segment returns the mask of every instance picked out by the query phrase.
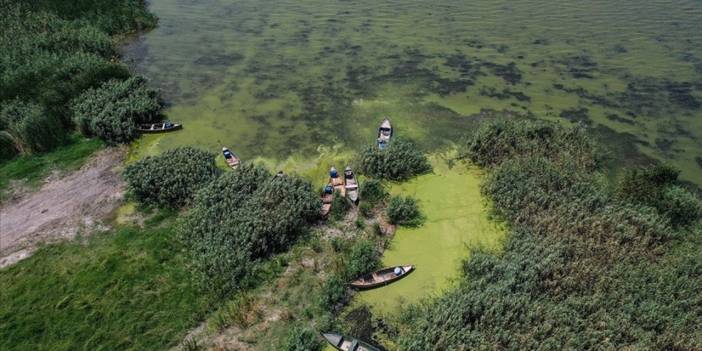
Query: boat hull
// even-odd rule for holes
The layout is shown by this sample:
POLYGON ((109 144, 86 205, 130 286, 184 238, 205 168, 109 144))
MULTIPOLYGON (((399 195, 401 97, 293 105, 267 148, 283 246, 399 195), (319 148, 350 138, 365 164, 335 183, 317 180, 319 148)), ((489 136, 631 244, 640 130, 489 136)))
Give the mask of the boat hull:
POLYGON ((380 351, 378 348, 374 347, 367 343, 355 338, 350 337, 346 337, 340 334, 336 333, 323 333, 322 335, 329 344, 333 346, 337 350, 344 351, 380 351), (352 346, 355 347, 354 345, 358 345, 358 347, 352 350, 352 346))
POLYGON ((365 290, 377 288, 388 285, 405 277, 414 271, 415 267, 412 265, 405 265, 403 266, 397 266, 384 268, 382 269, 355 280, 349 284, 351 287, 358 290, 365 290), (403 272, 400 276, 394 275, 393 270, 397 267, 402 267, 403 272), (381 277, 386 279, 379 280, 375 279, 381 277), (369 281, 369 277, 374 279, 370 280, 369 281))

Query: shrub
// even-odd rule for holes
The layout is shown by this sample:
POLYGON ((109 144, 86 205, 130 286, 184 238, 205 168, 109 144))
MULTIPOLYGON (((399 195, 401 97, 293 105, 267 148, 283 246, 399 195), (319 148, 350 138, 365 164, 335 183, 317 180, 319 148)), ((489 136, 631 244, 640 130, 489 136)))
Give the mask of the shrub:
POLYGON ((318 333, 308 328, 299 326, 295 326, 289 330, 285 343, 284 350, 287 351, 321 351, 323 348, 323 344, 318 333))
MULTIPOLYGON (((6 130, 4 139, 6 144, 12 140, 15 149, 27 154, 32 153, 48 151, 61 144, 66 140, 66 133, 61 124, 58 120, 45 113, 41 107, 35 104, 25 103, 19 100, 15 100, 3 105, 0 111, 0 122, 6 130)), ((8 146, 7 150, 11 150, 8 146)))
POLYGON ((0 161, 7 160, 11 159, 19 153, 19 151, 16 146, 14 140, 10 134, 5 131, 0 130, 0 161))
POLYGON ((669 186, 664 189, 661 199, 659 207, 662 213, 669 218, 674 226, 686 226, 697 222, 702 216, 702 202, 696 195, 681 187, 677 186, 669 186))
POLYGON ((431 166, 427 158, 418 148, 415 144, 407 140, 397 138, 384 150, 377 149, 377 146, 369 146, 362 150, 359 161, 359 166, 361 173, 372 177, 393 180, 405 180, 417 175, 429 172, 431 171, 431 166))
POLYGON ((359 239, 351 248, 347 259, 346 268, 346 277, 349 279, 355 279, 363 274, 368 273, 378 268, 380 261, 380 254, 371 240, 359 239))
POLYGON ((259 262, 272 254, 286 249, 300 237, 308 224, 318 216, 320 201, 307 182, 294 176, 275 177, 262 167, 245 164, 232 172, 228 172, 203 188, 196 196, 193 207, 181 223, 179 230, 181 240, 185 243, 192 258, 192 262, 202 286, 222 294, 228 294, 238 287, 253 282, 259 262))
POLYGON ((87 135, 95 135, 112 144, 129 142, 138 136, 137 127, 138 123, 152 122, 158 120, 161 107, 157 91, 147 87, 144 77, 135 76, 123 81, 112 80, 105 83, 98 88, 91 89, 80 95, 71 105, 74 112, 74 120, 81 132, 87 135))
POLYGON ((205 151, 191 147, 182 147, 166 151, 162 155, 146 157, 125 168, 124 177, 128 185, 129 192, 141 203, 174 208, 183 206, 191 202, 196 191, 218 176, 222 172, 215 166, 214 155, 205 151))
POLYGON ((410 226, 416 226, 421 224, 422 218, 417 202, 414 198, 410 197, 395 196, 391 198, 386 211, 390 223, 394 224, 410 226))
POLYGON ((339 220, 343 219, 347 212, 352 207, 350 203, 346 198, 341 196, 341 195, 337 190, 334 194, 331 210, 331 218, 334 220, 339 220))
POLYGON ((360 196, 364 203, 368 203, 369 205, 374 206, 383 201, 389 196, 388 191, 380 180, 373 179, 369 179, 361 184, 360 189, 360 196))
POLYGON ((319 305, 326 310, 336 310, 347 303, 348 299, 348 295, 347 282, 339 276, 335 274, 331 274, 324 282, 321 288, 319 305))

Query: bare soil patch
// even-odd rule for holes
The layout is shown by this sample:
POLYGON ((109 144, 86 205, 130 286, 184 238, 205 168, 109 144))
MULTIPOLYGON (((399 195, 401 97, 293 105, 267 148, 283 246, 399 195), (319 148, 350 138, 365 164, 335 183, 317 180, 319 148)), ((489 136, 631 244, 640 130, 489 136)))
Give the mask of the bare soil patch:
POLYGON ((82 229, 89 229, 99 225, 100 221, 117 208, 124 193, 124 184, 117 169, 121 164, 126 154, 124 148, 109 148, 99 152, 82 168, 63 177, 49 177, 44 185, 36 192, 22 194, 0 207, 0 269, 31 255, 39 243, 73 238, 82 229))

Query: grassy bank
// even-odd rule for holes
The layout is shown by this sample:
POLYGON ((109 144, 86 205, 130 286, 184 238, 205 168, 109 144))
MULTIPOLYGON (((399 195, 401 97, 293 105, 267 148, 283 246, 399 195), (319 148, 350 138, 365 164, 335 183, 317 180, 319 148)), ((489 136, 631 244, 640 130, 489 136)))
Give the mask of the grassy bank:
POLYGON ((3 197, 3 194, 7 191, 10 184, 14 181, 24 181, 24 185, 34 188, 53 171, 58 171, 63 172, 75 170, 81 167, 92 154, 104 147, 104 143, 97 139, 87 139, 77 135, 72 135, 68 144, 46 153, 33 155, 25 155, 0 163, 0 201, 3 197))
POLYGON ((153 350, 166 348, 179 340, 207 310, 213 299, 197 291, 192 284, 181 247, 175 241, 171 221, 158 219, 147 223, 148 229, 124 228, 92 236, 84 240, 48 246, 39 250, 30 258, 0 272, 0 350, 76 350, 80 349, 99 350, 153 350))

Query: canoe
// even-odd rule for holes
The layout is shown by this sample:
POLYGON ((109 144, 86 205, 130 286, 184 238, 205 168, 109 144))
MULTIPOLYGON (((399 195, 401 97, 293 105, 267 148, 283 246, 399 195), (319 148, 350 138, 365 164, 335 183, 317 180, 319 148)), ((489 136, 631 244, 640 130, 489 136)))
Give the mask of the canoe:
POLYGON ((182 125, 177 123, 172 123, 168 121, 163 122, 148 124, 140 124, 137 128, 138 132, 147 134, 152 133, 157 133, 174 131, 182 128, 182 125))
POLYGON ((320 214, 324 217, 326 217, 330 212, 333 200, 333 187, 331 184, 327 184, 323 190, 321 197, 322 202, 322 206, 320 210, 320 214))
POLYGON ((342 351, 380 351, 378 348, 374 347, 367 343, 355 338, 351 337, 346 337, 340 334, 336 333, 322 333, 323 337, 336 349, 342 351))
POLYGON ((344 182, 342 178, 340 177, 338 172, 335 167, 332 166, 329 173, 330 177, 329 182, 333 187, 335 192, 338 191, 342 197, 345 196, 345 191, 344 182))
POLYGON ((382 122, 378 130, 378 135, 377 139, 378 145, 380 149, 384 149, 388 144, 393 134, 393 130, 390 122, 388 118, 385 118, 382 122))
POLYGON ((226 162, 232 169, 236 169, 240 164, 240 158, 235 154, 225 147, 223 147, 222 151, 226 162))
POLYGON ((351 287, 358 289, 370 289, 386 285, 398 280, 406 276, 414 270, 414 265, 405 265, 401 266, 387 267, 375 272, 367 274, 355 280, 350 283, 351 287), (395 273, 395 268, 399 268, 400 275, 395 273))
POLYGON ((344 186, 347 198, 353 202, 354 204, 358 202, 358 196, 359 198, 358 189, 358 183, 351 167, 346 167, 344 174, 344 186))

